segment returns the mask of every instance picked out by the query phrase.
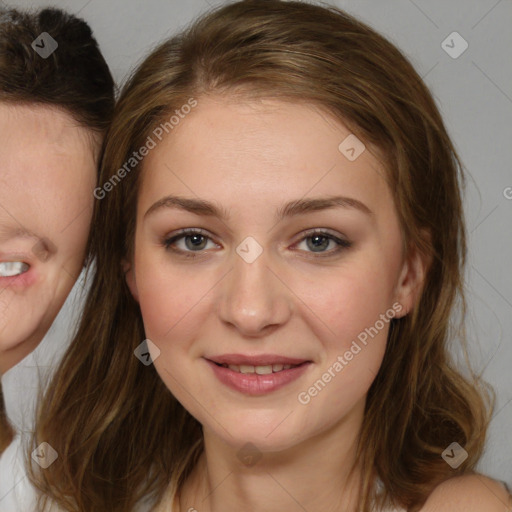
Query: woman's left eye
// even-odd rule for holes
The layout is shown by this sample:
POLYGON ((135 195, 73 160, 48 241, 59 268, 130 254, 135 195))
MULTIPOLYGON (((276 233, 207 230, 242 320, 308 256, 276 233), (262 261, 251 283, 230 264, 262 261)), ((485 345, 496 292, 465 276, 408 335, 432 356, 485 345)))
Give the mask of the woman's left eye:
POLYGON ((352 243, 327 232, 321 231, 313 231, 308 233, 301 239, 300 243, 305 243, 308 248, 314 253, 319 254, 322 256, 331 256, 351 247, 352 243), (335 245, 334 249, 328 250, 324 250, 332 243, 335 245))
MULTIPOLYGON (((179 253, 187 257, 196 257, 198 253, 206 249, 209 241, 216 246, 208 235, 201 230, 197 229, 180 230, 180 233, 164 239, 163 244, 166 249, 179 253)), ((311 231, 299 241, 299 245, 305 243, 307 248, 306 252, 312 252, 321 255, 330 256, 350 247, 352 243, 324 231, 311 231), (334 244, 334 249, 326 250, 330 244, 334 244)))

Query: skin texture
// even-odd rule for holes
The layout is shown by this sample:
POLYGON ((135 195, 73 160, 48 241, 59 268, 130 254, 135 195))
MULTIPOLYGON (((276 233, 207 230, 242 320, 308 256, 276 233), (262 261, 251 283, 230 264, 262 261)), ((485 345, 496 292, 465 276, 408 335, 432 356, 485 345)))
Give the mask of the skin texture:
POLYGON ((472 475, 453 478, 439 485, 430 495, 421 512, 451 512, 464 512, 468 511, 475 512, 481 511, 496 512, 510 512, 512 509, 512 501, 511 497, 502 484, 481 475, 472 475))
MULTIPOLYGON (((145 158, 142 185, 139 193, 134 258, 125 264, 128 285, 141 308, 147 337, 161 350, 153 363, 164 382, 185 408, 203 424, 206 449, 180 495, 179 510, 219 511, 224 510, 300 511, 307 510, 355 510, 355 488, 359 475, 347 480, 347 471, 354 458, 355 443, 362 421, 366 394, 382 362, 389 326, 385 325, 322 390, 305 405, 296 398, 320 378, 348 350, 358 334, 373 325, 395 302, 401 306, 396 318, 411 311, 428 264, 415 252, 404 258, 400 226, 382 166, 367 149, 352 163, 337 148, 350 132, 344 125, 309 105, 292 104, 273 100, 239 103, 219 97, 201 97, 196 108, 145 158), (229 353, 249 355, 275 354, 309 360, 311 364, 297 380, 262 396, 252 396, 230 389, 218 380, 205 359, 229 353), (353 208, 336 208, 293 216, 277 222, 274 217, 277 209, 290 200, 341 195, 361 201, 373 212, 369 215, 353 208), (230 215, 223 220, 170 207, 151 207, 170 194, 213 202, 230 215), (165 241, 183 228, 202 228, 207 239, 196 239, 195 259, 165 248, 165 241), (317 250, 304 233, 315 227, 353 243, 335 254, 335 241, 317 250), (255 239, 264 252, 249 264, 235 250, 248 235, 255 239), (250 441, 262 457, 252 466, 244 465, 239 449, 250 441)), ((191 238, 180 238, 170 246, 182 252, 195 253, 191 238)))
POLYGON ((36 348, 57 315, 79 274, 83 264, 93 202, 92 192, 96 177, 97 142, 88 129, 79 126, 70 115, 54 108, 36 105, 23 106, 0 103, 0 138, 3 142, 0 182, 0 261, 23 261, 31 267, 29 271, 14 278, 0 278, 0 373, 4 373, 36 348))

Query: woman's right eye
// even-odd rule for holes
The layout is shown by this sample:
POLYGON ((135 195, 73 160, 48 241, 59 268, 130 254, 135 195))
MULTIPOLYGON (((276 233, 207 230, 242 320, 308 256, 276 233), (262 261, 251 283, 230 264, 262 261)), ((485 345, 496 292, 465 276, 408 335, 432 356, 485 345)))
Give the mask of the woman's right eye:
POLYGON ((211 241, 210 237, 205 234, 205 232, 199 229, 183 229, 178 234, 165 238, 162 245, 167 249, 180 254, 186 257, 196 257, 195 252, 202 252, 206 247, 208 241, 211 241))

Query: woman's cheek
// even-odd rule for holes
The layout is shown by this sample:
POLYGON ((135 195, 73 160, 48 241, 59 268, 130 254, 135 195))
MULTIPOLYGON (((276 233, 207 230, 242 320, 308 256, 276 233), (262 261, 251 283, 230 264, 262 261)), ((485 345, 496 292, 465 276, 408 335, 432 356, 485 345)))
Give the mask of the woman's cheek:
POLYGON ((139 299, 139 303, 147 337, 158 344, 164 344, 171 336, 178 337, 180 330, 186 328, 187 324, 194 315, 194 308, 200 301, 208 289, 196 274, 195 278, 189 279, 182 273, 178 272, 159 262, 155 261, 144 263, 142 257, 138 265, 136 262, 137 274, 137 288, 139 299))
POLYGON ((173 288, 162 273, 161 268, 152 261, 140 256, 135 265, 136 271, 136 285, 139 303, 147 337, 156 343, 162 340, 164 333, 170 329, 173 324, 174 316, 179 313, 176 309, 176 304, 172 303, 174 297, 173 288))
POLYGON ((319 314, 329 329, 342 340, 349 343, 362 331, 371 326, 391 307, 389 300, 390 292, 385 285, 385 282, 378 271, 367 267, 347 269, 327 284, 329 292, 318 296, 314 300, 320 309, 319 314))
POLYGON ((146 336, 157 344, 162 344, 173 330, 173 327, 185 313, 182 309, 184 306, 183 302, 176 300, 179 296, 179 292, 175 291, 178 295, 174 295, 164 288, 161 283, 155 282, 154 286, 150 286, 150 282, 148 280, 139 292, 139 301, 145 328, 146 336))

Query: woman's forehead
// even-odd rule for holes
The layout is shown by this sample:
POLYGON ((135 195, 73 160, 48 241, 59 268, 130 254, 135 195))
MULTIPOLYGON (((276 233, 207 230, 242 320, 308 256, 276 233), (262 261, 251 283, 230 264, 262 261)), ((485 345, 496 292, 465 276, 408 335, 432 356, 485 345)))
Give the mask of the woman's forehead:
POLYGON ((190 187, 208 190, 215 188, 229 188, 240 193, 267 194, 278 192, 283 195, 288 191, 303 195, 310 191, 328 193, 334 188, 368 191, 372 186, 380 190, 385 184, 383 166, 361 140, 340 122, 335 122, 309 105, 272 101, 252 104, 212 101, 207 99, 181 121, 179 125, 151 150, 144 161, 144 186, 154 188, 155 192, 181 180, 190 187))

